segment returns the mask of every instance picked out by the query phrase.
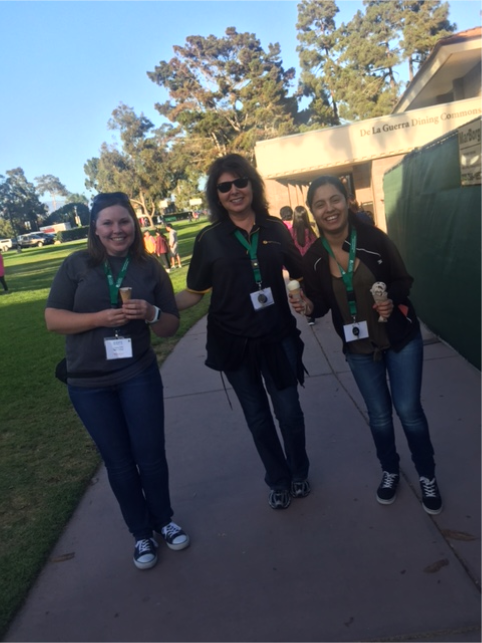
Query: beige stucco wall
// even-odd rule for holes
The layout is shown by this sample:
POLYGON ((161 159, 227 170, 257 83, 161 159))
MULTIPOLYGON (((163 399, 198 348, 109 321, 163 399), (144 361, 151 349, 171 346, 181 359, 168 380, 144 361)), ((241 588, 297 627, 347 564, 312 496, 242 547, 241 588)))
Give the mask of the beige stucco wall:
POLYGON ((370 160, 401 154, 405 154, 453 130, 482 113, 479 97, 451 103, 447 103, 417 110, 358 122, 351 124, 258 142, 255 149, 257 167, 264 179, 282 178, 291 179, 302 179, 304 175, 314 175, 320 170, 364 163, 370 160))

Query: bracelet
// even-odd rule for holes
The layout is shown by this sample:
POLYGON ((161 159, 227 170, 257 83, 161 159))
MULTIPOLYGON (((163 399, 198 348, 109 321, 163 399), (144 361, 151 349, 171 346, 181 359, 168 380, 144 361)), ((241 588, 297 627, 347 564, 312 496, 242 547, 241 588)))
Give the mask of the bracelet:
POLYGON ((155 306, 154 305, 155 311, 154 318, 151 320, 150 321, 146 320, 146 324, 152 324, 156 323, 159 319, 161 314, 161 310, 159 307, 155 306))

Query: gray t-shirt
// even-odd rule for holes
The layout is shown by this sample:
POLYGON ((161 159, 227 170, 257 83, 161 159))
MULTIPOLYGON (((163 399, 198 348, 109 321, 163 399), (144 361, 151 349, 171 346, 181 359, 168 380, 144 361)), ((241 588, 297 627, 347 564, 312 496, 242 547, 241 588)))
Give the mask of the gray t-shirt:
MULTIPOLYGON (((104 339, 114 336, 114 328, 101 327, 81 333, 66 335, 66 348, 67 370, 69 374, 88 373, 88 377, 68 377, 68 383, 75 386, 87 387, 108 386, 127 381, 147 368, 156 358, 150 343, 150 329, 144 320, 134 320, 119 329, 119 335, 132 339, 133 358, 107 360, 104 339)), ((47 307, 82 313, 98 312, 111 307, 108 283, 103 264, 95 267, 88 267, 89 255, 86 250, 75 252, 65 259, 54 279, 47 302, 47 307)), ((174 297, 172 285, 167 274, 156 259, 152 257, 144 261, 131 261, 121 286, 132 287, 132 299, 143 299, 152 304, 157 306, 164 312, 179 316, 174 297)), ((109 261, 115 281, 124 261, 124 257, 109 257, 109 261)))

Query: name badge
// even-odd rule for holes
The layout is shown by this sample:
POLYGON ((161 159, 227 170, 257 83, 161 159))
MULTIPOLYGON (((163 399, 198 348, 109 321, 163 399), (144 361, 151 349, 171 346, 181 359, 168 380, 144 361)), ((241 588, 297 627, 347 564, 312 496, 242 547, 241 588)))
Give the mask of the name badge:
POLYGON ((351 342, 367 338, 369 337, 367 323, 366 321, 362 321, 358 322, 355 322, 351 324, 346 324, 343 326, 346 343, 351 342))
POLYGON ((105 338, 104 340, 106 351, 106 356, 107 360, 130 358, 133 356, 131 338, 117 337, 111 338, 105 338))
POLYGON ((265 308, 274 304, 273 294, 270 287, 259 290, 250 294, 251 301, 254 309, 259 310, 265 308))

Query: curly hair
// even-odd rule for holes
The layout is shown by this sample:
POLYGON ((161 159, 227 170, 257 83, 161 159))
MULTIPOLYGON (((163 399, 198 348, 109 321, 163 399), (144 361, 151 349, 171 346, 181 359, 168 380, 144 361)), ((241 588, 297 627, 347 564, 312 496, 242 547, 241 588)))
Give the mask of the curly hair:
POLYGON ((225 171, 240 178, 248 178, 250 182, 253 195, 252 208, 256 215, 260 215, 269 216, 267 200, 266 200, 264 183, 261 177, 253 165, 241 155, 233 153, 216 159, 212 164, 208 172, 208 180, 206 186, 206 193, 210 214, 210 220, 213 222, 220 221, 228 218, 228 212, 221 204, 218 197, 217 185, 220 177, 225 171))

